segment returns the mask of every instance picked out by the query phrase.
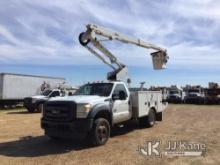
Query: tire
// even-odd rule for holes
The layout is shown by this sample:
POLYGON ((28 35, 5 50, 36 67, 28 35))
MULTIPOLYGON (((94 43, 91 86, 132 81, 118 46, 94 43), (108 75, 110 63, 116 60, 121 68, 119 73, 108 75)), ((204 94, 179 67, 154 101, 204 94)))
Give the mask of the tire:
POLYGON ((27 108, 27 111, 30 113, 32 113, 36 110, 33 108, 27 108))
POLYGON ((41 103, 39 105, 38 103, 37 110, 39 112, 41 112, 43 108, 43 105, 45 104, 41 103))
POLYGON ((95 120, 93 124, 93 127, 90 134, 91 141, 93 145, 98 146, 103 145, 108 141, 110 134, 110 126, 108 120, 107 120, 104 118, 99 118, 95 120))
POLYGON ((141 127, 148 127, 146 128, 153 127, 155 125, 156 119, 156 115, 154 110, 152 109, 150 109, 148 116, 144 117, 139 119, 139 123, 141 127))

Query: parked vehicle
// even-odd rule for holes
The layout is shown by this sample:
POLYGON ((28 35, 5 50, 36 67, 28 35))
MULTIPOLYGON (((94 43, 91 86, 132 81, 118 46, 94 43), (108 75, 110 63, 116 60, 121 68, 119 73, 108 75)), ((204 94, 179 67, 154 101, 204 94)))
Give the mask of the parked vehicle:
POLYGON ((98 38, 99 34, 107 39, 111 40, 115 39, 124 43, 128 43, 145 48, 150 48, 155 50, 158 52, 151 53, 154 69, 162 69, 168 60, 166 50, 159 47, 134 38, 128 37, 117 32, 113 32, 107 29, 94 25, 87 25, 87 31, 80 34, 79 39, 80 43, 103 62, 115 70, 108 73, 107 76, 108 82, 86 84, 77 91, 74 96, 52 98, 46 101, 43 111, 43 116, 41 120, 41 126, 44 130, 46 135, 47 135, 53 139, 61 138, 84 137, 88 136, 93 145, 102 145, 106 143, 110 135, 111 129, 113 126, 127 122, 133 119, 139 121, 140 125, 152 127, 156 121, 162 121, 162 111, 167 107, 167 102, 162 102, 162 93, 159 91, 138 91, 130 92, 126 84, 131 82, 128 78, 128 71, 126 65, 122 64, 112 53, 103 46, 98 38), (110 63, 96 51, 95 48, 102 52, 105 57, 109 59, 110 63), (92 47, 88 46, 90 42, 94 46, 92 47))
POLYGON ((24 98, 24 107, 26 107, 29 113, 30 112, 34 112, 36 111, 41 112, 43 108, 44 103, 50 98, 55 97, 62 96, 70 96, 74 94, 77 89, 76 87, 67 86, 63 84, 62 87, 60 85, 59 88, 53 89, 47 89, 43 91, 40 95, 37 95, 29 97, 24 98))
POLYGON ((4 73, 0 73, 0 106, 10 106, 15 105, 19 103, 23 103, 23 99, 26 97, 35 95, 40 94, 49 84, 49 87, 53 88, 64 82, 65 80, 64 78, 50 77, 40 76, 28 75, 20 74, 4 73))
POLYGON ((200 86, 188 86, 184 89, 186 93, 185 99, 184 97, 184 102, 187 103, 191 103, 204 104, 205 100, 205 95, 204 88, 200 86))
POLYGON ((220 88, 218 84, 219 83, 215 83, 211 82, 210 84, 209 82, 209 87, 205 89, 205 103, 208 104, 220 104, 220 88))
POLYGON ((169 93, 167 97, 167 101, 170 103, 180 103, 184 102, 185 92, 181 89, 176 86, 171 86, 169 89, 169 93))
POLYGON ((130 121, 131 120, 139 120, 141 126, 152 127, 156 121, 162 121, 162 111, 166 108, 167 104, 166 102, 162 102, 162 95, 161 91, 140 91, 130 92, 124 82, 108 82, 104 83, 97 83, 87 84, 81 87, 73 96, 65 97, 57 97, 49 99, 45 104, 43 115, 41 122, 41 127, 45 130, 45 134, 52 138, 71 138, 78 137, 83 138, 89 135, 94 145, 102 145, 108 140, 111 127, 121 123, 130 121))

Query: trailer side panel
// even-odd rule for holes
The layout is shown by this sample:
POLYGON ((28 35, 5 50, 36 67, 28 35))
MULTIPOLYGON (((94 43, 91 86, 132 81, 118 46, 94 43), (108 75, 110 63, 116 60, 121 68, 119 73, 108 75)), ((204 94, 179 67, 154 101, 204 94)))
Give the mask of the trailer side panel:
POLYGON ((45 82, 49 84, 51 88, 57 87, 57 86, 65 81, 65 79, 59 78, 55 78, 35 76, 24 75, 8 74, 3 74, 3 78, 2 79, 3 83, 3 87, 1 91, 3 100, 15 100, 22 99, 29 96, 36 95, 40 93, 41 93, 41 85, 45 82))

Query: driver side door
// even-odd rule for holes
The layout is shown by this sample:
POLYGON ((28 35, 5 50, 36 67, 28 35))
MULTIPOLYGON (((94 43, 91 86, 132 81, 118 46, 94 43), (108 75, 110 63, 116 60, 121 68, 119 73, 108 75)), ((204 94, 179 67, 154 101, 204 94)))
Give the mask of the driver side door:
POLYGON ((128 120, 130 118, 129 103, 129 99, 128 94, 126 90, 126 89, 123 84, 117 84, 114 89, 112 96, 113 103, 112 107, 113 117, 113 122, 114 124, 122 122, 128 120), (125 93, 125 98, 120 98, 120 94, 119 96, 120 91, 126 92, 125 93))

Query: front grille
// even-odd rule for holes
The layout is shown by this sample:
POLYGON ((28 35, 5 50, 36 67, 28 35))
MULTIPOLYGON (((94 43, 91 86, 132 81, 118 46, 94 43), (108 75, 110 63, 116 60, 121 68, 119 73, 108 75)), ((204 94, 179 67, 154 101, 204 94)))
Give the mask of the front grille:
POLYGON ((174 96, 170 96, 170 99, 176 99, 178 97, 174 96))
POLYGON ((44 118, 48 120, 59 121, 67 121, 74 120, 76 117, 76 103, 71 101, 52 101, 50 102, 46 102, 44 109, 44 118))

